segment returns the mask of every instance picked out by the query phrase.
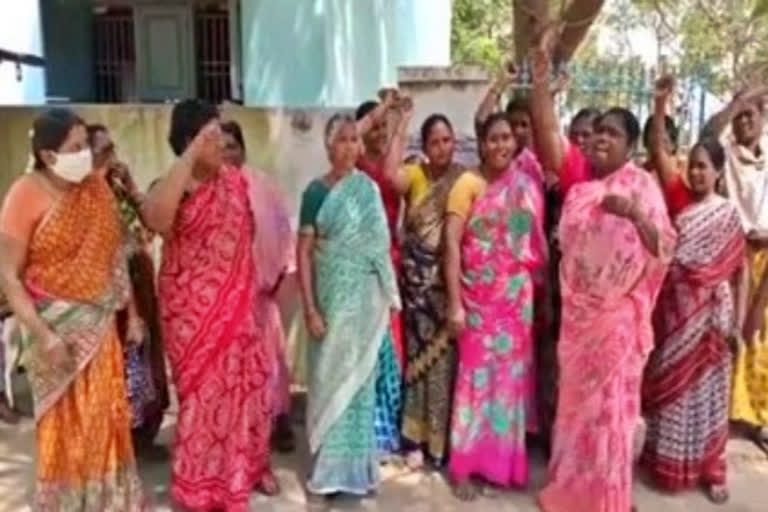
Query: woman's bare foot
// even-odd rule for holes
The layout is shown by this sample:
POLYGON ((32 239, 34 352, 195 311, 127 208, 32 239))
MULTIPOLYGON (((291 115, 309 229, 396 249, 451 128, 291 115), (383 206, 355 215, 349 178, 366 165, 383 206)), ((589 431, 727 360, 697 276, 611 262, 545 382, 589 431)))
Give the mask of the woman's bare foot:
POLYGON ((470 481, 464 481, 466 482, 456 483, 453 486, 453 493, 459 500, 467 502, 476 500, 479 494, 480 494, 480 490, 476 484, 470 481))
POLYGON ((711 502, 715 504, 720 505, 727 503, 729 499, 729 493, 728 489, 726 485, 709 485, 705 487, 705 491, 708 498, 711 502))
POLYGON ((267 472, 262 478, 257 487, 257 491, 262 494, 269 497, 277 496, 281 491, 280 485, 276 477, 272 472, 267 472))
POLYGON ((410 470, 415 471, 422 469, 424 466, 424 456, 421 450, 415 450, 408 453, 406 457, 406 465, 410 470))

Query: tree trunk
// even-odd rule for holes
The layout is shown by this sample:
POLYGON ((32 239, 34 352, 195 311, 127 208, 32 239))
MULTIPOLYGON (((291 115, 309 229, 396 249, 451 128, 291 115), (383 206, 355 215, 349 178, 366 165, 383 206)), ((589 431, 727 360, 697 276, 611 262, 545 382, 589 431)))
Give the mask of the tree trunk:
POLYGON ((518 64, 522 62, 528 57, 530 41, 533 34, 533 30, 537 20, 541 20, 545 22, 550 19, 550 9, 553 5, 558 8, 558 14, 562 13, 562 20, 566 23, 556 48, 554 57, 555 63, 567 62, 571 60, 581 43, 585 38, 605 3, 605 0, 571 0, 564 9, 562 5, 569 0, 513 0, 513 7, 515 60, 518 64))
POLYGON ((543 20, 547 20, 549 16, 549 2, 538 0, 513 0, 514 39, 515 51, 515 62, 519 64, 523 62, 528 56, 530 42, 537 19, 543 20))
POLYGON ((585 38, 600 12, 605 3, 605 0, 572 0, 569 6, 565 11, 563 15, 563 19, 565 26, 556 48, 554 59, 556 63, 567 62, 571 60, 581 43, 585 38))

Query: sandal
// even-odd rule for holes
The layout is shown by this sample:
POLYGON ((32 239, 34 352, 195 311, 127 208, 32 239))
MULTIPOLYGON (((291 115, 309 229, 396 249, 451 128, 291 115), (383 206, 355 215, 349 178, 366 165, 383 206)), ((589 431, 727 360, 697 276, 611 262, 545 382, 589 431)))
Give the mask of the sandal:
POLYGON ((281 488, 279 483, 276 477, 272 472, 268 472, 263 476, 256 489, 258 492, 268 497, 272 497, 276 496, 281 493, 281 488))
POLYGON ((705 489, 705 493, 708 498, 713 504, 720 505, 727 503, 729 499, 729 492, 727 486, 723 485, 708 485, 705 489))

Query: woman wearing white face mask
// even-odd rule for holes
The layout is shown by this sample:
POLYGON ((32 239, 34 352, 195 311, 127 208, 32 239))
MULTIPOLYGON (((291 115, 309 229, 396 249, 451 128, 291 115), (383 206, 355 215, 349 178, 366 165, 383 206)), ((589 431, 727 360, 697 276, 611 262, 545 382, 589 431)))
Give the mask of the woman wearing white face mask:
POLYGON ((124 238, 114 196, 101 173, 92 173, 92 158, 83 121, 67 109, 53 109, 35 119, 31 144, 35 171, 18 178, 6 195, 0 215, 0 282, 15 316, 25 329, 24 342, 28 360, 26 364, 34 399, 37 436, 37 477, 34 510, 83 511, 96 508, 106 511, 146 510, 147 506, 136 471, 130 432, 130 411, 123 382, 122 352, 115 325, 115 313, 127 303, 129 291, 124 238))

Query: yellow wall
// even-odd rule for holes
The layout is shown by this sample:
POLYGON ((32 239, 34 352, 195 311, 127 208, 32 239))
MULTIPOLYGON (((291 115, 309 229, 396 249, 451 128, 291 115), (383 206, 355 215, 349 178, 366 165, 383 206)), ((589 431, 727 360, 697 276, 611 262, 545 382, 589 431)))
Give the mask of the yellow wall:
MULTIPOLYGON (((223 118, 237 120, 242 126, 248 150, 249 163, 274 175, 282 187, 295 214, 301 191, 310 179, 327 171, 322 133, 325 122, 331 112, 319 110, 309 111, 228 107, 223 110, 223 118)), ((119 157, 129 165, 138 184, 143 188, 165 172, 174 158, 167 142, 171 106, 162 105, 73 105, 73 109, 90 123, 101 123, 109 128, 117 145, 119 157)), ((0 169, 0 198, 4 195, 14 178, 24 172, 30 157, 29 135, 34 117, 44 109, 35 107, 0 107, 0 154, 4 155, 0 169)))

